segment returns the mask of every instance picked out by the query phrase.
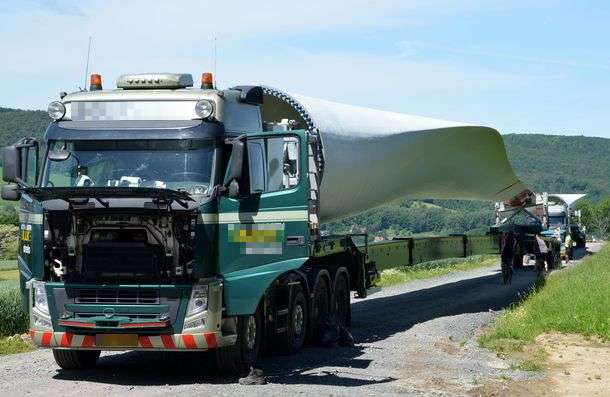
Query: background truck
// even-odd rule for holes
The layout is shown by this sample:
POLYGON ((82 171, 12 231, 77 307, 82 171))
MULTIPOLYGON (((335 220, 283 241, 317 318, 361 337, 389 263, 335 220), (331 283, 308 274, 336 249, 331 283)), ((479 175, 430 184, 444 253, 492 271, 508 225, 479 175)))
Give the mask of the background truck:
MULTIPOLYGON (((533 256, 540 252, 535 238, 538 234, 545 242, 549 250, 550 255, 548 264, 551 269, 560 267, 562 248, 562 243, 566 230, 563 225, 569 222, 567 215, 570 207, 556 204, 556 196, 545 193, 533 195, 522 203, 514 206, 499 202, 495 206, 495 221, 490 230, 490 235, 496 236, 498 247, 500 248, 500 239, 504 233, 512 231, 515 235, 518 243, 513 262, 513 267, 522 267, 524 256, 533 256), (560 229, 562 233, 557 233, 560 229)), ((583 195, 565 195, 569 196, 585 196, 583 195)))
MULTIPOLYGON (((238 372, 252 365, 261 349, 291 354, 299 350, 307 339, 315 341, 326 327, 349 326, 351 291, 363 298, 377 275, 375 264, 368 256, 368 243, 357 247, 354 235, 321 236, 318 224, 404 197, 472 198, 516 203, 530 194, 511 170, 499 133, 490 128, 373 110, 288 94, 276 89, 259 86, 239 86, 222 90, 214 88, 211 74, 203 73, 201 88, 194 88, 191 74, 125 74, 118 79, 116 90, 102 90, 101 76, 92 74, 90 90, 61 95, 61 100, 49 104, 50 122, 42 142, 26 138, 3 150, 3 199, 20 201, 20 237, 18 261, 24 306, 30 315, 31 337, 37 346, 52 348, 57 363, 65 369, 94 366, 101 350, 214 350, 220 370, 238 372)), ((419 244, 410 243, 409 255, 417 255, 419 244)))
POLYGON ((548 221, 546 227, 541 234, 547 237, 559 236, 562 244, 565 240, 566 233, 569 231, 574 244, 578 248, 584 248, 586 243, 586 236, 584 231, 581 227, 580 211, 573 209, 572 205, 578 200, 586 196, 585 194, 547 194, 548 200, 547 208, 548 216, 548 221))

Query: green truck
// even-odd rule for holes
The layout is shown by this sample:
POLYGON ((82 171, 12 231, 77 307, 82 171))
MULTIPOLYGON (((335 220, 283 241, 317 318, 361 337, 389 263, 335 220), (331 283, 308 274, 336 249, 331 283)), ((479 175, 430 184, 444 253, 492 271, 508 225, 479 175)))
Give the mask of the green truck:
MULTIPOLYGON (((57 364, 63 368, 93 367, 102 350, 146 350, 197 351, 214 350, 220 370, 237 373, 253 365, 261 348, 287 354, 298 352, 307 340, 315 341, 326 326, 349 327, 351 294, 364 298, 377 275, 374 261, 367 256, 368 244, 357 244, 355 235, 322 236, 319 222, 404 196, 407 191, 439 197, 498 199, 513 197, 523 189, 509 167, 500 137, 493 129, 443 123, 437 132, 380 134, 393 142, 387 146, 389 166, 376 167, 352 151, 372 148, 371 134, 360 136, 369 146, 358 144, 354 137, 328 134, 325 138, 300 99, 263 86, 239 86, 222 90, 215 88, 210 74, 203 74, 201 88, 194 88, 191 74, 125 74, 118 79, 116 90, 103 90, 100 75, 92 75, 90 90, 66 94, 47 108, 52 119, 41 142, 27 137, 3 150, 3 199, 20 201, 19 271, 24 307, 30 315, 30 336, 37 346, 51 348, 57 364), (407 188, 382 178, 395 178, 391 161, 404 162, 402 153, 425 142, 444 149, 438 155, 419 159, 416 165, 428 161, 445 169, 461 164, 467 172, 461 184, 458 176, 434 170, 435 185, 416 171, 407 188), (455 147, 469 147, 469 152, 447 157, 447 138, 455 139, 455 147), (355 174, 357 185, 338 182, 355 174), (361 159, 369 175, 353 168, 361 159), (498 183, 482 185, 480 180, 492 180, 498 183), (466 134, 474 140, 459 139, 466 134)), ((417 120, 419 129, 432 130, 423 118, 417 120)), ((339 113, 349 110, 344 105, 328 119, 338 120, 339 113)), ((363 125, 373 120, 360 110, 363 125)), ((375 110, 374 117, 387 117, 375 110)))

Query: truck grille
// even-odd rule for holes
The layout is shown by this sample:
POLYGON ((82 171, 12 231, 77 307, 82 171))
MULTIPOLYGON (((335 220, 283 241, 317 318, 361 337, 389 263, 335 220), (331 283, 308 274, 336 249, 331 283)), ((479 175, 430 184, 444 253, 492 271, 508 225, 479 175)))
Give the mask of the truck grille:
MULTIPOLYGON (((130 318, 133 322, 138 321, 155 320, 159 318, 159 314, 146 314, 128 313, 124 314, 120 313, 115 316, 125 317, 130 318)), ((75 313, 75 318, 80 319, 86 319, 103 315, 102 313, 75 313)))
POLYGON ((159 294, 159 290, 124 289, 77 289, 74 303, 91 304, 95 303, 102 304, 159 304, 160 297, 159 294))

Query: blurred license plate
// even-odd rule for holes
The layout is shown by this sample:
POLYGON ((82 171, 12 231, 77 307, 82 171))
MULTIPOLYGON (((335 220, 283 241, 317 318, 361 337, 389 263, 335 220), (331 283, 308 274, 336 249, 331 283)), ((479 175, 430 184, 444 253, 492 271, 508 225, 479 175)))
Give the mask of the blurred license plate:
POLYGON ((138 347, 138 334, 97 334, 96 337, 96 346, 109 347, 138 347))

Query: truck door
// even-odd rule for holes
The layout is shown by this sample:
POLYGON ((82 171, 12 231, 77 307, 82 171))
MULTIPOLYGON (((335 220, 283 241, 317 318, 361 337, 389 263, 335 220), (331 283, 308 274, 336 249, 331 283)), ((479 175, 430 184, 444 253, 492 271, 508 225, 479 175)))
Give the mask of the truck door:
POLYGON ((221 197, 219 209, 219 269, 221 274, 250 269, 254 273, 261 271, 260 267, 264 265, 267 272, 274 263, 308 256, 308 189, 306 155, 306 131, 289 131, 283 134, 273 133, 260 133, 249 135, 247 142, 248 184, 247 192, 242 192, 243 197, 239 198, 221 197))

